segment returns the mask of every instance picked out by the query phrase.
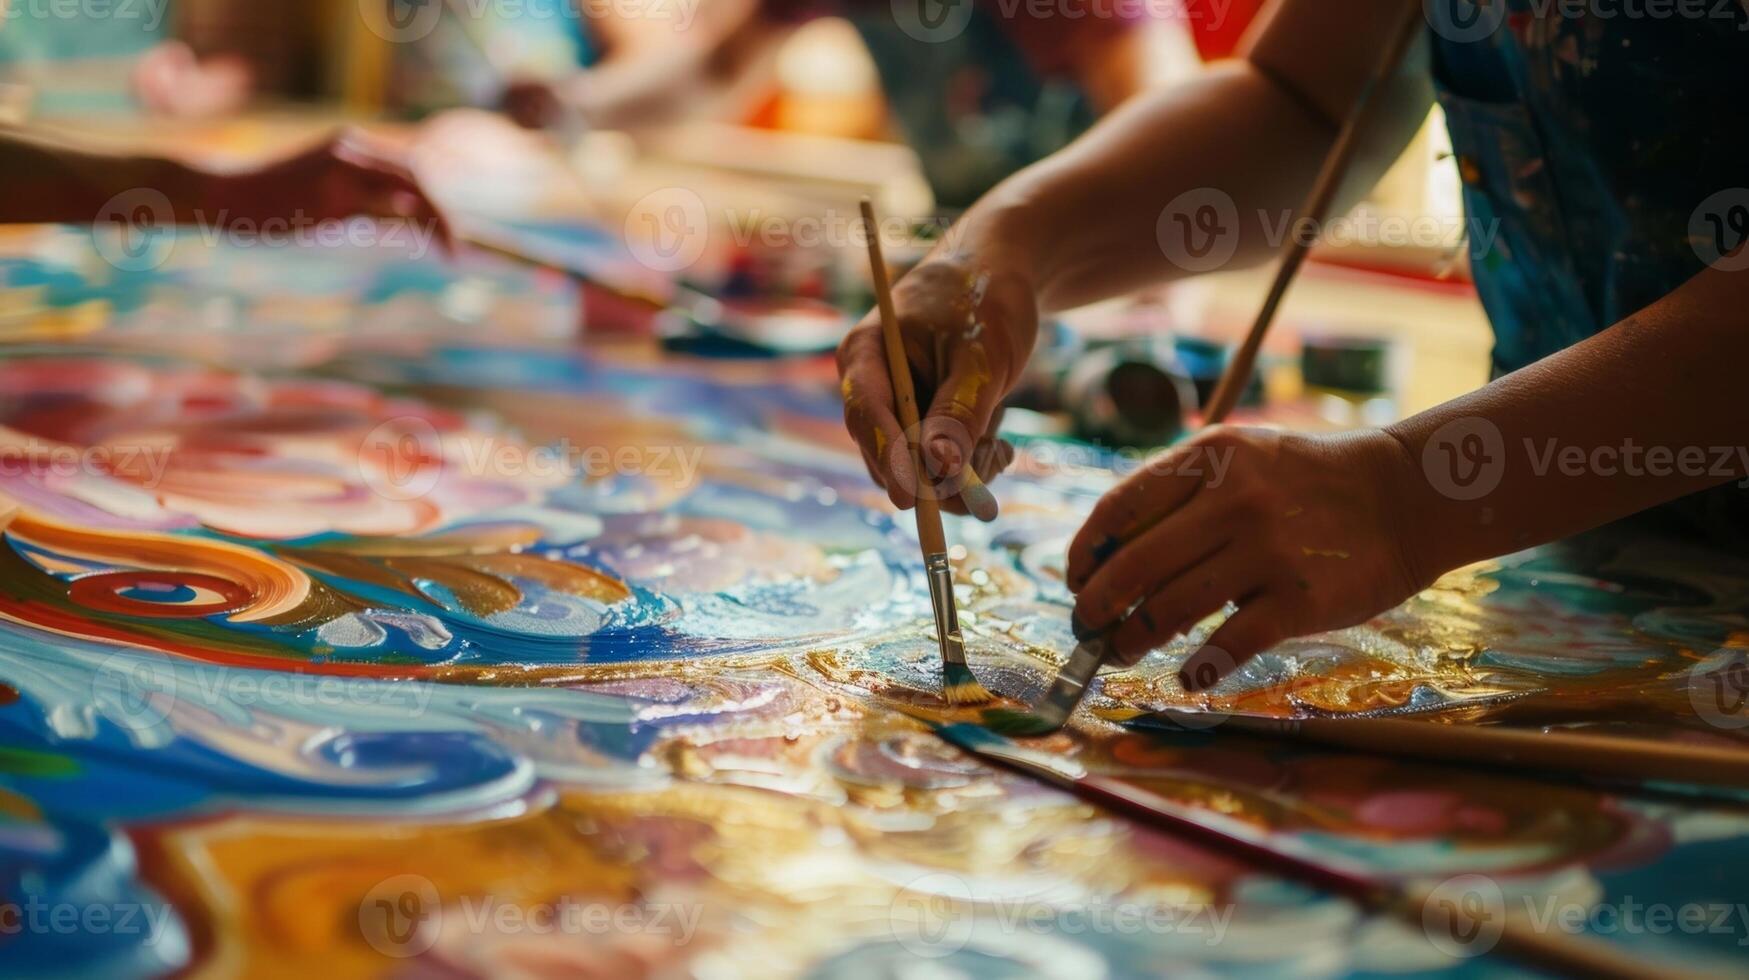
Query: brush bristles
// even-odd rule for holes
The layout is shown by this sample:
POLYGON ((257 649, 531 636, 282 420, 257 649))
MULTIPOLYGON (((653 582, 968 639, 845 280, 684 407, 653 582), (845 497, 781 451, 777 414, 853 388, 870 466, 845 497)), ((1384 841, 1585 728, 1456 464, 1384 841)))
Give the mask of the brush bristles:
POLYGON ((994 695, 984 688, 964 663, 946 662, 943 666, 943 698, 952 707, 972 706, 989 703, 995 699, 994 695))

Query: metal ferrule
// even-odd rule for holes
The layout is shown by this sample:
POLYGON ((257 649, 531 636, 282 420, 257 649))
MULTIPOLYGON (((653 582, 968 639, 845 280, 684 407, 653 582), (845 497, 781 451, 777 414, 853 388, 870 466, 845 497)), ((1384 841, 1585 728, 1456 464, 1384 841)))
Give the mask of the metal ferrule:
POLYGON ((1109 653, 1109 641, 1102 635, 1087 640, 1078 645, 1056 679, 1039 710, 1041 715, 1059 722, 1073 712, 1083 698, 1085 690, 1109 653))
POLYGON ((945 554, 933 554, 926 557, 926 572, 942 656, 945 663, 963 665, 965 661, 962 636, 958 622, 951 567, 945 554))

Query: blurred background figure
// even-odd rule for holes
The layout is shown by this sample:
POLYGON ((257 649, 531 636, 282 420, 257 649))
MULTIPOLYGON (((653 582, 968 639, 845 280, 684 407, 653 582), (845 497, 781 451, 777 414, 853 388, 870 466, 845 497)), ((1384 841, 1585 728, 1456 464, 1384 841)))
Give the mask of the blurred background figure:
POLYGON ((308 47, 292 43, 302 32, 294 29, 304 20, 292 5, 243 3, 232 0, 119 0, 106 4, 54 3, 43 0, 0 0, 0 77, 12 115, 60 116, 134 112, 183 117, 203 117, 230 113, 242 107, 262 82, 271 90, 292 94, 286 83, 308 59, 308 47))
POLYGON ((637 131, 686 119, 715 119, 854 138, 883 137, 887 118, 919 155, 939 204, 965 204, 1006 175, 1069 142, 1097 118, 1137 91, 1197 65, 1185 23, 1149 15, 1165 6, 1090 0, 1086 10, 1035 11, 1034 5, 978 0, 966 8, 944 7, 939 22, 924 3, 915 14, 870 0, 818 3, 802 0, 650 0, 638 4, 559 0, 545 7, 530 3, 517 18, 450 0, 437 25, 416 44, 398 46, 393 88, 398 105, 417 111, 449 105, 502 106, 522 125, 637 131))

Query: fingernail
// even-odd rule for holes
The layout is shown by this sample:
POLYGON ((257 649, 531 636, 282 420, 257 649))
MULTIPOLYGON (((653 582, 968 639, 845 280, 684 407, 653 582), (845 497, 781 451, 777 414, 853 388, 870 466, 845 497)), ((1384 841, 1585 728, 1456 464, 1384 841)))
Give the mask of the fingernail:
POLYGON ((972 471, 966 470, 967 478, 960 491, 960 496, 973 516, 982 522, 991 522, 998 514, 999 506, 993 494, 976 476, 972 471))
POLYGON ((938 435, 929 441, 928 446, 931 457, 937 465, 935 475, 940 478, 946 478, 955 475, 962 466, 962 454, 957 443, 948 436, 938 435))

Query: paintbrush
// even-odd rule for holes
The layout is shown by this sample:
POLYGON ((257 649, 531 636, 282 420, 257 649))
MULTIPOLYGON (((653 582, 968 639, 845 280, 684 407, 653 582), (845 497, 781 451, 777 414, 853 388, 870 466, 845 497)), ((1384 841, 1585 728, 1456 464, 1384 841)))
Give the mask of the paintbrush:
POLYGON ((943 527, 935 489, 925 478, 920 442, 921 429, 918 404, 891 294, 891 289, 871 201, 865 197, 860 205, 898 421, 904 428, 913 471, 919 484, 915 488, 915 520, 922 550, 943 665, 943 697, 950 706, 986 704, 994 698, 977 680, 966 663, 943 527))
MULTIPOLYGON (((1405 16, 1368 81, 1362 87, 1322 165, 1313 186, 1292 227, 1297 230, 1309 222, 1315 226, 1324 221, 1358 146, 1358 137, 1372 117, 1377 93, 1389 82, 1422 28, 1422 15, 1418 4, 1405 4, 1405 16)), ((998 708, 985 712, 984 722, 995 730, 1016 735, 1043 735, 1061 728, 1078 705, 1108 653, 1115 624, 1099 637, 1079 643, 1044 700, 1027 713, 998 708)), ((1264 304, 1245 339, 1222 375, 1202 419, 1205 425, 1221 424, 1237 402, 1252 372, 1256 357, 1284 296, 1309 250, 1309 235, 1289 235, 1289 244, 1264 304)))
POLYGON ((1353 750, 1373 754, 1554 775, 1590 781, 1668 783, 1735 789, 1734 801, 1749 787, 1749 750, 1627 737, 1395 719, 1326 717, 1294 718, 1210 715, 1165 709, 1142 716, 1137 721, 1161 720, 1186 730, 1218 730, 1353 750))
POLYGON ((977 725, 926 722, 940 738, 983 760, 1062 789, 1078 797, 1247 864, 1264 873, 1286 877, 1346 897, 1370 911, 1391 916, 1430 936, 1442 924, 1456 944, 1466 948, 1494 929, 1499 929, 1491 949, 1525 964, 1560 975, 1613 978, 1656 978, 1682 975, 1643 960, 1619 946, 1554 929, 1541 928, 1510 911, 1502 895, 1494 902, 1471 876, 1443 881, 1409 881, 1378 875, 1362 865, 1267 832, 1239 819, 1179 803, 1112 777, 1089 773, 1074 759, 1029 750, 977 725))

